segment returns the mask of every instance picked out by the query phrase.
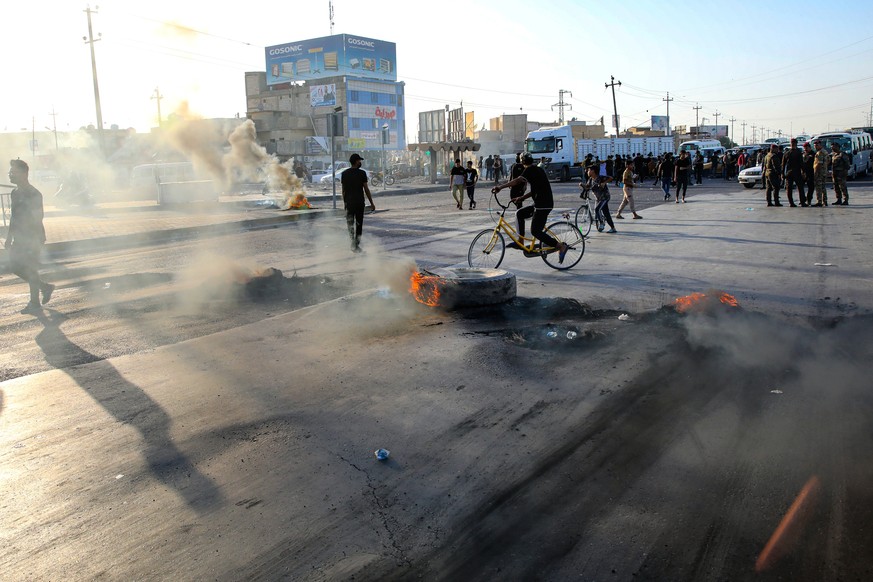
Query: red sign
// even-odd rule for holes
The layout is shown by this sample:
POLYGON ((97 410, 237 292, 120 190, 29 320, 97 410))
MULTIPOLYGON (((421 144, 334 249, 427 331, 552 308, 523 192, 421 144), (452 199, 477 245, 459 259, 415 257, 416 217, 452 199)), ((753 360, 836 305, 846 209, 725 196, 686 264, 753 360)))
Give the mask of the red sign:
POLYGON ((377 106, 375 109, 375 116, 381 119, 388 120, 396 118, 396 110, 387 108, 382 108, 377 106))

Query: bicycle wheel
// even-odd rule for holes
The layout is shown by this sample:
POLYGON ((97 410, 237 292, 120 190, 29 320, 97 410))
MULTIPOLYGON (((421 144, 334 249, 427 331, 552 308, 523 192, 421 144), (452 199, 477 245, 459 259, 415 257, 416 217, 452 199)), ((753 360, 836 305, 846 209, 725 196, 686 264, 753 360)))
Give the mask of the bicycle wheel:
POLYGON ((592 218, 589 204, 585 203, 579 207, 575 215, 574 222, 577 228, 583 237, 588 236, 590 232, 592 223, 592 218))
POLYGON ((393 175, 389 174, 384 179, 386 185, 389 186, 393 185, 395 183, 395 179, 393 175))
POLYGON ((469 266, 476 268, 498 268, 502 261, 505 253, 505 241, 502 233, 494 229, 486 229, 477 234, 473 240, 469 248, 467 257, 469 266))
POLYGON ((583 258, 585 247, 585 240, 579 229, 573 224, 567 221, 562 221, 553 223, 547 227, 546 232, 560 242, 568 243, 568 249, 563 262, 559 262, 559 254, 557 250, 551 250, 542 252, 542 258, 546 264, 555 269, 562 270, 568 269, 576 265, 583 258))

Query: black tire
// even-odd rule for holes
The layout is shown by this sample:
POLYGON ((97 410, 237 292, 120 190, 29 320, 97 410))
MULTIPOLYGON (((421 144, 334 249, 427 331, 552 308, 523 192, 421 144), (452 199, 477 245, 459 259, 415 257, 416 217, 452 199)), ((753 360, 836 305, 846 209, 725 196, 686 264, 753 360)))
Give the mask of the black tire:
POLYGON ((501 264, 505 254, 505 240, 503 234, 493 229, 486 229, 477 234, 473 240, 469 248, 467 257, 469 266, 473 268, 487 268, 496 269, 501 264))
POLYGON ((559 262, 559 254, 556 250, 550 251, 543 251, 541 255, 545 263, 552 268, 559 270, 565 270, 573 267, 582 259, 585 249, 585 240, 578 228, 573 224, 567 221, 561 221, 553 223, 547 227, 546 232, 560 242, 564 242, 568 244, 569 248, 563 262, 559 262))
POLYGON ((754 188, 755 187, 755 183, 743 183, 743 186, 748 189, 754 188))
POLYGON ((498 304, 515 299, 517 290, 516 278, 514 274, 501 269, 454 267, 431 269, 426 284, 434 291, 427 296, 436 298, 429 305, 450 309, 498 304))
POLYGON ((560 173, 560 181, 562 182, 566 182, 570 180, 570 176, 569 169, 567 166, 563 166, 560 173))
POLYGON ((386 176, 384 181, 387 186, 391 186, 395 183, 395 179, 394 176, 390 174, 386 176))
POLYGON ((590 233, 592 224, 591 210, 587 202, 578 208, 574 218, 574 223, 583 237, 587 237, 590 233))

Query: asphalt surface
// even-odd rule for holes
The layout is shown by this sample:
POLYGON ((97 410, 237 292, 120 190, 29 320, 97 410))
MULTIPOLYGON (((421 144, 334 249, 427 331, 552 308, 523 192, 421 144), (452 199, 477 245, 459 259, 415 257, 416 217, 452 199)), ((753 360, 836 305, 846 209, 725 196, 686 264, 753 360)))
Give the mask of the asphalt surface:
MULTIPOLYGON (((409 272, 417 266, 462 264, 472 235, 492 222, 487 202, 474 211, 452 209, 449 192, 377 199, 380 211, 365 218, 364 255, 348 253, 342 218, 329 212, 315 220, 142 248, 63 257, 45 270, 49 279, 64 283, 39 319, 13 312, 25 296, 21 282, 3 275, 4 374, 0 395, 3 576, 16 580, 69 579, 540 580, 864 580, 873 576, 870 533, 871 331, 870 182, 850 184, 853 207, 821 209, 767 209, 761 192, 721 183, 705 185, 682 205, 639 194, 644 220, 620 222, 618 234, 593 233, 578 268, 557 273, 539 259, 508 254, 503 266, 517 274, 519 299, 503 306, 444 312, 415 303, 407 292, 409 272), (739 309, 716 303, 678 314, 674 298, 721 289, 738 298, 739 309), (286 277, 274 287, 248 289, 235 278, 240 268, 278 267, 286 277), (392 451, 387 463, 372 458, 379 446, 392 451)), ((556 206, 575 208, 579 184, 556 185, 556 206)))

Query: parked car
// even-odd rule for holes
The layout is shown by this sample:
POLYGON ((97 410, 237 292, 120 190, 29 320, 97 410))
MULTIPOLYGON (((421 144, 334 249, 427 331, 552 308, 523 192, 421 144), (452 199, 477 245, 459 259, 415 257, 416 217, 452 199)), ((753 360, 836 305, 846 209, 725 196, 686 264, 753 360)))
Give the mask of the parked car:
POLYGON ((763 183, 762 170, 763 170, 762 166, 756 166, 740 171, 738 177, 738 182, 747 188, 753 188, 757 185, 763 183))
MULTIPOLYGON (((338 170, 335 175, 330 174, 326 174, 319 179, 320 183, 325 184, 330 184, 332 178, 337 181, 341 180, 342 173, 348 169, 348 167, 338 170)), ((368 182, 370 178, 370 173, 366 170, 364 170, 368 177, 368 182)))
MULTIPOLYGON (((334 167, 330 166, 322 170, 311 170, 311 179, 312 183, 321 183, 323 179, 327 177, 327 183, 331 182, 329 177, 334 171, 334 167)), ((351 164, 346 161, 336 161, 335 168, 338 177, 342 170, 348 168, 351 164)))

